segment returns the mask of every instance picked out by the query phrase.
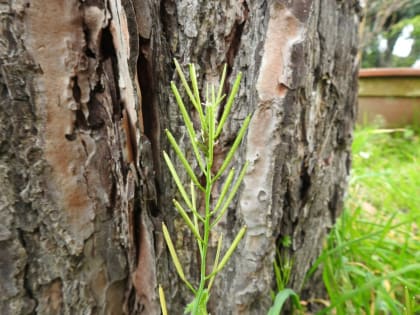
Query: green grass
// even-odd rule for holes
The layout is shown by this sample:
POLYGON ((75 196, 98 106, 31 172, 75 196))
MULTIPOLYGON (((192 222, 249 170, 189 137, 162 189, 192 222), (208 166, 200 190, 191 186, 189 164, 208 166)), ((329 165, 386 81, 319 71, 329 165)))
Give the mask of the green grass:
POLYGON ((329 296, 330 305, 318 314, 404 314, 408 315, 420 313, 420 242, 419 234, 420 220, 420 141, 419 132, 411 128, 389 130, 364 127, 356 129, 353 147, 353 164, 344 213, 331 232, 327 240, 326 248, 317 263, 324 266, 323 277, 329 296))

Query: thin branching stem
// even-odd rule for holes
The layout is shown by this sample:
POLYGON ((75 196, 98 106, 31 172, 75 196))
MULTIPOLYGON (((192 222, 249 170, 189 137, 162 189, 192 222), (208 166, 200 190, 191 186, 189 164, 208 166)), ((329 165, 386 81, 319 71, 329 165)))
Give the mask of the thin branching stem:
MULTIPOLYGON (((194 315, 207 315, 207 303, 210 289, 214 282, 215 276, 224 268, 246 231, 246 227, 242 227, 221 260, 222 238, 220 234, 215 257, 213 259, 213 270, 207 275, 207 267, 209 242, 212 229, 223 216, 238 190, 247 168, 247 162, 242 169, 235 183, 233 183, 235 169, 231 169, 228 174, 220 196, 212 210, 212 192, 217 180, 224 174, 245 134, 246 129, 250 121, 250 116, 247 117, 225 159, 216 174, 212 173, 214 158, 214 147, 230 111, 235 95, 238 90, 241 74, 238 75, 223 111, 221 120, 218 125, 216 120, 217 108, 224 99, 223 88, 226 76, 226 65, 224 68, 218 90, 213 86, 207 86, 203 105, 201 101, 194 65, 189 66, 190 74, 191 88, 188 84, 179 64, 175 60, 175 65, 183 86, 199 115, 201 130, 196 131, 178 90, 173 81, 171 87, 177 102, 187 130, 195 157, 201 172, 197 175, 175 138, 170 131, 166 130, 167 137, 185 171, 191 180, 189 194, 185 189, 177 170, 167 153, 163 153, 164 158, 181 196, 184 205, 174 199, 173 204, 196 240, 200 257, 199 267, 200 271, 199 285, 197 289, 187 280, 167 228, 163 223, 164 237, 176 269, 180 277, 186 285, 195 295, 193 302, 186 307, 185 312, 194 315), (202 212, 197 209, 196 187, 203 194, 204 202, 204 208, 202 212), (201 138, 202 142, 198 140, 197 135, 201 138), (205 177, 202 184, 201 176, 205 177)), ((164 298, 163 289, 160 289, 161 305, 167 307, 164 298)))

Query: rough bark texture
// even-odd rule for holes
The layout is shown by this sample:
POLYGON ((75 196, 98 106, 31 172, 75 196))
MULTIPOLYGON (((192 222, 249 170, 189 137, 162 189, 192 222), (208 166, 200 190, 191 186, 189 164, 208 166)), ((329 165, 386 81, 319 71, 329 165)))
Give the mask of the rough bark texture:
POLYGON ((178 110, 168 88, 170 79, 177 81, 172 61, 175 56, 182 64, 197 63, 200 83, 216 81, 225 62, 228 66, 227 92, 236 72, 243 71, 243 79, 239 94, 217 150, 216 164, 221 162, 246 115, 252 113, 252 119, 247 136, 233 164, 240 165, 248 159, 251 163, 241 190, 218 229, 229 243, 239 227, 246 223, 248 231, 231 261, 216 281, 211 297, 211 314, 264 314, 271 304, 270 291, 274 286, 272 266, 275 250, 282 238, 291 237, 290 253, 295 263, 290 286, 301 291, 305 274, 319 253, 323 238, 340 212, 350 165, 350 147, 355 117, 358 1, 322 0, 273 1, 117 0, 36 0, 0 1, 0 153, 0 314, 159 314, 156 283, 163 283, 172 314, 180 314, 191 297, 178 278, 162 240, 160 224, 163 219, 168 224, 188 277, 198 279, 197 257, 192 237, 183 226, 170 203, 177 191, 161 158, 161 151, 169 149, 163 130, 169 128, 187 149, 188 144, 178 110))

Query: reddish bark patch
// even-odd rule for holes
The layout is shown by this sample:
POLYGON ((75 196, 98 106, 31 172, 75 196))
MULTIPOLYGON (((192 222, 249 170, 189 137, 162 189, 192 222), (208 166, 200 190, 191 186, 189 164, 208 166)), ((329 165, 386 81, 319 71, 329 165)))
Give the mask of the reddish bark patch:
POLYGON ((88 198, 87 187, 83 166, 88 156, 82 142, 78 139, 74 141, 68 141, 65 136, 73 133, 75 119, 73 87, 73 78, 83 64, 82 59, 84 55, 82 48, 86 45, 82 26, 82 19, 78 1, 33 1, 27 11, 27 27, 29 50, 40 65, 43 75, 39 80, 38 85, 41 90, 40 96, 36 101, 36 107, 45 120, 45 136, 43 140, 45 148, 45 158, 51 167, 52 171, 51 185, 48 192, 53 196, 58 206, 64 210, 72 237, 77 243, 75 248, 82 249, 84 240, 90 236, 93 231, 92 220, 94 216, 92 204, 88 198))
POLYGON ((257 84, 257 90, 262 101, 276 97, 284 97, 288 89, 291 76, 291 71, 290 66, 291 60, 291 54, 294 44, 302 40, 302 26, 298 19, 284 6, 280 4, 273 4, 270 11, 270 18, 267 29, 261 68, 259 78, 257 84))

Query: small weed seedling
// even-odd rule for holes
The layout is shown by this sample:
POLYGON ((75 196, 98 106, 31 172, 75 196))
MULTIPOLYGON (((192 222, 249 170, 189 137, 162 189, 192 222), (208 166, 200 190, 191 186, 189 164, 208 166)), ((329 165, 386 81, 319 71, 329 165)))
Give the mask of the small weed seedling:
MULTIPOLYGON (((241 80, 241 73, 237 76, 232 89, 228 97, 219 122, 217 122, 216 116, 219 106, 225 98, 222 94, 226 73, 226 65, 223 71, 217 93, 214 86, 207 86, 204 103, 201 102, 197 82, 197 78, 194 65, 189 64, 189 71, 191 82, 191 87, 187 82, 180 65, 175 61, 176 70, 181 80, 183 86, 191 102, 198 114, 200 122, 200 130, 195 130, 191 119, 188 113, 175 83, 171 81, 171 87, 186 127, 191 145, 200 173, 205 179, 203 185, 199 180, 193 169, 170 131, 166 130, 167 137, 177 157, 182 164, 191 181, 189 194, 182 183, 175 167, 167 153, 163 152, 164 158, 183 201, 173 200, 174 206, 196 239, 200 257, 199 267, 200 273, 199 286, 195 287, 186 277, 167 228, 163 222, 163 234, 178 275, 194 295, 194 300, 185 308, 185 313, 196 315, 206 315, 210 289, 214 282, 215 276, 223 269, 245 233, 246 227, 242 227, 229 248, 221 259, 222 235, 218 236, 218 243, 212 270, 207 271, 208 251, 209 239, 212 229, 222 218, 239 188, 247 168, 247 162, 242 168, 234 182, 235 171, 232 167, 228 173, 219 198, 213 208, 211 202, 211 194, 213 187, 227 169, 246 131, 251 117, 247 116, 233 144, 219 169, 213 172, 214 148, 228 116, 241 80), (202 194, 205 201, 205 208, 202 212, 197 207, 197 191, 202 194)), ((159 287, 159 292, 163 314, 167 314, 166 305, 163 289, 159 287)))
MULTIPOLYGON (((268 315, 279 315, 282 310, 284 305, 289 298, 291 299, 293 310, 297 310, 291 314, 303 314, 299 295, 291 289, 287 287, 292 272, 293 260, 288 253, 282 254, 278 248, 276 251, 276 258, 273 264, 276 282, 277 289, 277 293, 272 292, 273 306, 268 310, 268 315)), ((282 247, 285 248, 289 247, 291 244, 291 240, 289 235, 282 240, 282 247)))

